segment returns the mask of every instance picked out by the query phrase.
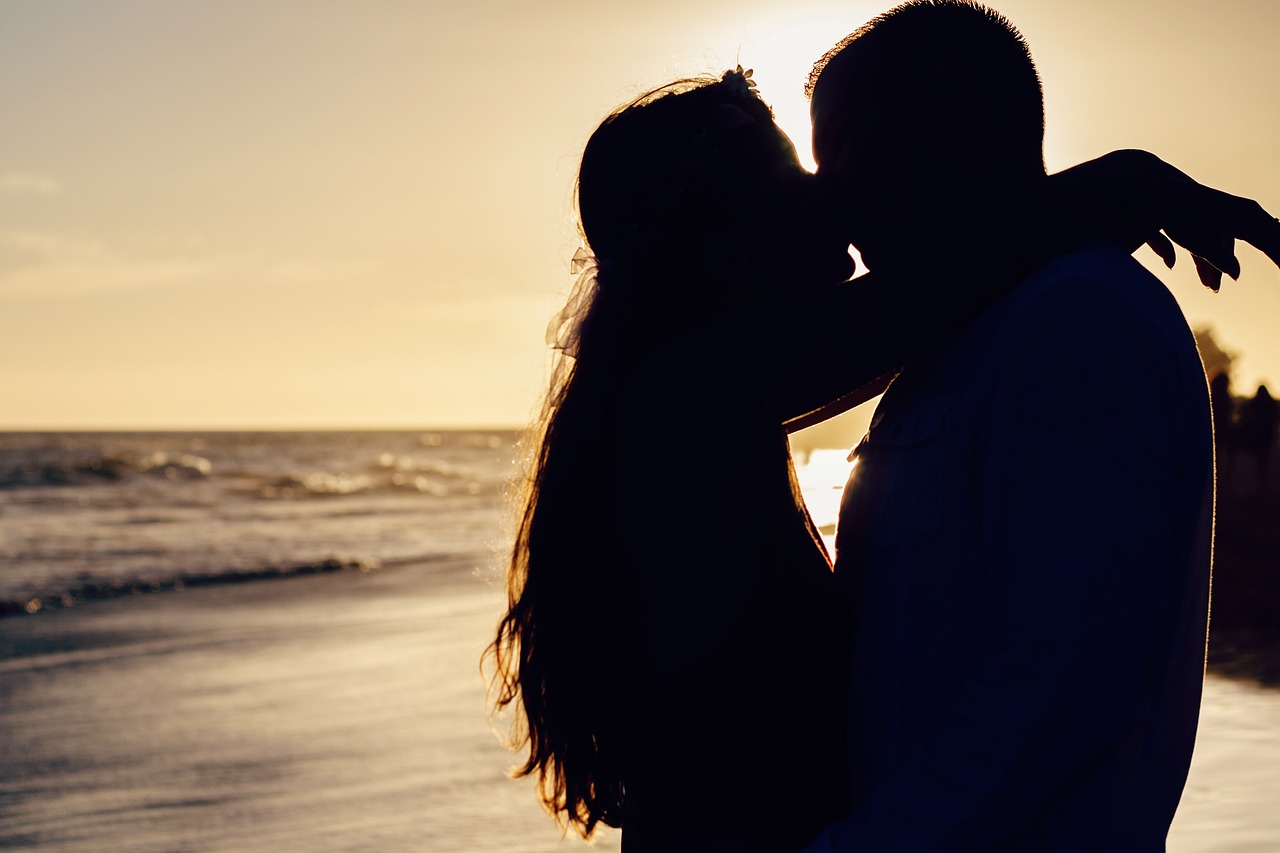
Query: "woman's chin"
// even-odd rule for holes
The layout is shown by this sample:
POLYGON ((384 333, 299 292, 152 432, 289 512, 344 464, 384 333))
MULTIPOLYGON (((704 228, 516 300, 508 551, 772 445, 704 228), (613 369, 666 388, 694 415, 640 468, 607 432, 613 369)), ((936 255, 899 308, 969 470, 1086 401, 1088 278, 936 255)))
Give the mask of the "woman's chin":
POLYGON ((852 278, 857 270, 857 266, 852 256, 846 252, 841 255, 839 260, 833 262, 833 272, 835 276, 834 281, 839 282, 843 282, 852 278))

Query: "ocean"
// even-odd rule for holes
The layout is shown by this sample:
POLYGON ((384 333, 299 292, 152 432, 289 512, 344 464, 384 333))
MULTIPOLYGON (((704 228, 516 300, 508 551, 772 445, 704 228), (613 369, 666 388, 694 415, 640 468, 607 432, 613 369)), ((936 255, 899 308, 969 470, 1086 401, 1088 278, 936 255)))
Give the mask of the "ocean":
POLYGON ((481 555, 496 549, 503 533, 500 507, 515 459, 517 433, 500 431, 314 432, 53 433, 0 433, 0 613, 70 606, 89 600, 150 591, 340 570, 369 570, 400 564, 481 555))
MULTIPOLYGON (((503 431, 0 433, 0 814, 0 849, 148 853, 164 851, 545 851, 588 848, 563 834, 538 807, 528 782, 507 778, 516 758, 500 744, 507 722, 488 718, 479 661, 503 606, 501 563, 510 528, 507 495, 519 435, 503 431)), ((1175 852, 1280 850, 1280 693, 1241 682, 1209 679, 1196 758, 1168 849, 1175 852)), ((797 473, 816 522, 829 539, 847 466, 845 448, 800 453, 797 473)), ((712 444, 689 449, 696 464, 718 464, 712 444)), ((606 831, 593 849, 616 852, 619 837, 606 831)))

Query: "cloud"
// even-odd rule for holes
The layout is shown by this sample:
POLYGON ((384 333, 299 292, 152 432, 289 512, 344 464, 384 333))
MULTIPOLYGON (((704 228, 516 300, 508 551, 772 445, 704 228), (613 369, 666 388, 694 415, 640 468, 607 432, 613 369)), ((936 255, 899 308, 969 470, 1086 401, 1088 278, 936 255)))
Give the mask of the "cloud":
POLYGON ((11 229, 0 231, 0 294, 7 296, 71 296, 143 288, 166 284, 183 283, 212 272, 217 265, 214 259, 179 255, 141 256, 120 249, 100 240, 42 231, 11 229))
POLYGON ((202 283, 251 283, 257 287, 278 290, 323 284, 353 285, 375 276, 380 265, 368 258, 312 258, 281 256, 259 250, 239 251, 214 250, 198 241, 169 239, 159 234, 136 234, 126 239, 106 239, 41 230, 0 228, 0 298, 65 297, 202 283))
POLYGON ((0 175, 0 193, 19 195, 23 194, 45 196, 55 195, 63 191, 60 182, 46 176, 31 173, 7 172, 0 175))

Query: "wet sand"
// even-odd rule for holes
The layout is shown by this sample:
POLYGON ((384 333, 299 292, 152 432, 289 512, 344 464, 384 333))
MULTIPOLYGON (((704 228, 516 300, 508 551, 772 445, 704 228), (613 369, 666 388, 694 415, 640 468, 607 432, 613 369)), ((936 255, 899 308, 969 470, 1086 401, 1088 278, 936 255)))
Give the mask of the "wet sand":
POLYGON ((1253 684, 1212 677, 1207 682, 1196 749, 1187 785, 1169 837, 1168 853, 1275 853, 1280 847, 1280 765, 1280 691, 1261 688, 1253 684))
POLYGON ((513 758, 502 749, 485 720, 478 657, 498 612, 499 592, 475 580, 466 564, 438 564, 140 596, 0 622, 0 848, 70 851, 542 851, 585 848, 560 842, 560 833, 536 807, 529 787, 505 778, 513 758))
MULTIPOLYGON (((529 787, 504 777, 512 763, 486 723, 477 659, 499 611, 501 591, 477 580, 466 563, 445 563, 362 574, 336 574, 142 596, 0 622, 0 848, 75 851, 540 851, 584 849, 578 841, 566 841, 535 805, 529 787)), ((1280 850, 1280 692, 1214 679, 1209 685, 1195 766, 1168 848, 1174 853, 1280 850)), ((615 835, 595 845, 598 850, 617 851, 615 835)))

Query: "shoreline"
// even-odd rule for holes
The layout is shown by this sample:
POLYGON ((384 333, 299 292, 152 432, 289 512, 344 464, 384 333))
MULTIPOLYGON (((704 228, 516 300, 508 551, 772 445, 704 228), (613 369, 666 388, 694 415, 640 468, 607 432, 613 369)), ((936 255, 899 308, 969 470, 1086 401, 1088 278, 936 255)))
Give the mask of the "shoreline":
POLYGON ((486 580, 483 558, 400 565, 369 573, 335 572, 126 597, 0 621, 0 835, 6 848, 98 851, 106 838, 118 853, 166 850, 237 851, 387 849, 445 849, 471 853, 500 849, 563 850, 558 829, 537 808, 529 787, 506 778, 514 758, 504 750, 486 719, 479 659, 497 618, 502 590, 486 580))
MULTIPOLYGON (((134 599, 149 600, 153 595, 238 586, 254 586, 277 582, 296 583, 303 579, 333 574, 369 574, 421 570, 433 575, 455 563, 486 559, 482 556, 444 555, 436 557, 411 559, 388 562, 333 557, 319 562, 230 571, 216 574, 177 574, 169 577, 134 581, 91 582, 59 592, 46 592, 20 599, 0 600, 0 625, 25 618, 46 618, 54 612, 100 606, 109 602, 134 599)), ((1267 596, 1257 596, 1257 590, 1280 581, 1280 569, 1273 570, 1269 562, 1243 559, 1220 545, 1220 536, 1218 550, 1231 567, 1225 574, 1215 563, 1214 582, 1214 610, 1211 615, 1207 659, 1207 674, 1280 690, 1280 628, 1266 608, 1267 596)))
MULTIPOLYGON (((506 777, 516 758, 504 750, 486 713, 479 660, 502 608, 502 584, 481 559, 407 565, 368 573, 338 572, 114 599, 0 622, 0 803, 0 835, 9 847, 95 852, 108 837, 121 853, 178 849, 198 851, 440 849, 469 853, 502 849, 538 851, 586 850, 577 839, 566 839, 534 801, 530 784, 506 777)), ((1175 853, 1258 849, 1257 842, 1280 843, 1280 817, 1268 805, 1280 796, 1280 694, 1212 676, 1207 682, 1202 727, 1190 780, 1169 841, 1175 853)), ((591 845, 602 853, 619 849, 615 832, 591 845)))

